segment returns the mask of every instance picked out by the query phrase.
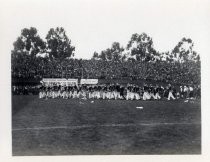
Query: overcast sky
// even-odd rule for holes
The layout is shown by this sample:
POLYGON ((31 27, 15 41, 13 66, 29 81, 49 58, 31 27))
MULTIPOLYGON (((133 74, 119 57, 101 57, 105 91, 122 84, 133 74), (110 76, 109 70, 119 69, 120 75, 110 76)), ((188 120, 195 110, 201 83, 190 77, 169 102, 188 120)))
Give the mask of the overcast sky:
POLYGON ((161 52, 172 50, 178 42, 184 37, 191 38, 195 45, 195 49, 198 53, 202 53, 203 42, 205 39, 207 29, 210 28, 209 17, 210 4, 209 1, 189 0, 121 0, 39 0, 17 0, 12 2, 8 1, 1 4, 1 9, 0 13, 1 27, 0 33, 1 37, 5 38, 3 48, 10 51, 13 47, 13 43, 20 34, 23 28, 35 27, 38 29, 38 33, 44 40, 49 28, 62 27, 66 30, 68 37, 72 40, 72 44, 76 47, 75 57, 80 58, 90 58, 93 54, 94 51, 99 52, 111 46, 114 41, 118 41, 122 46, 126 46, 132 34, 145 32, 153 38, 154 48, 161 52))

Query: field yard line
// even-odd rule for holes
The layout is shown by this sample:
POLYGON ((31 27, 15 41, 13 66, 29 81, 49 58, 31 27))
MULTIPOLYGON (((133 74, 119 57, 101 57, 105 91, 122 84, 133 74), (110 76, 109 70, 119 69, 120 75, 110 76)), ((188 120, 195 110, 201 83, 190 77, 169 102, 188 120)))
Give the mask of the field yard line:
POLYGON ((44 127, 37 127, 16 128, 12 129, 12 131, 16 131, 29 130, 41 130, 58 129, 73 129, 71 130, 76 129, 86 128, 101 127, 120 127, 137 126, 150 126, 167 125, 199 125, 202 123, 136 123, 138 124, 134 123, 129 123, 127 124, 110 124, 94 125, 86 125, 70 126, 60 126, 44 127))

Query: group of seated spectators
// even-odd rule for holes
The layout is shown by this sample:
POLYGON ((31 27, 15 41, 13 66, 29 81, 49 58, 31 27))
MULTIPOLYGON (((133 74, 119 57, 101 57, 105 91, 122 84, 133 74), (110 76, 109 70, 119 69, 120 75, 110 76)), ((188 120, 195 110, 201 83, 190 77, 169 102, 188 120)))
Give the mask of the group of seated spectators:
POLYGON ((12 94, 15 95, 38 95, 39 93, 39 85, 32 85, 34 86, 28 85, 13 85, 12 88, 12 94))
POLYGON ((21 78, 25 79, 30 78, 67 78, 80 78, 117 79, 130 78, 134 80, 142 79, 147 80, 153 80, 155 81, 175 84, 200 84, 200 62, 183 62, 185 63, 173 62, 171 63, 166 61, 148 62, 140 62, 135 60, 117 61, 107 61, 91 59, 90 60, 74 59, 67 59, 62 61, 50 60, 47 58, 43 58, 39 57, 34 60, 26 59, 21 60, 12 62, 12 78, 21 78))

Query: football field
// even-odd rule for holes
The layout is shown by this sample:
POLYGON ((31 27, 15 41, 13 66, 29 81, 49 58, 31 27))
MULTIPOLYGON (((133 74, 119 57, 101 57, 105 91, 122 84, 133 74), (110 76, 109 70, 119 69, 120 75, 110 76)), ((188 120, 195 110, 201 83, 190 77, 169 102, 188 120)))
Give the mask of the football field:
POLYGON ((137 101, 115 100, 105 100, 57 99, 38 99, 38 96, 12 96, 12 143, 13 155, 129 155, 152 154, 201 154, 201 110, 200 101, 190 102, 184 102, 184 100, 170 101, 137 101), (140 105, 144 109, 137 109, 140 105))

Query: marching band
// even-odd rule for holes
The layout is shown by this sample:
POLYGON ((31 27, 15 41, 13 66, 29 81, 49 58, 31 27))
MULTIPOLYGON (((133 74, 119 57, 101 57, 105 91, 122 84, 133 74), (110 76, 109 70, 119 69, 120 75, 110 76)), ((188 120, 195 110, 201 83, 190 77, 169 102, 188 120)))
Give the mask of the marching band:
POLYGON ((173 100, 181 98, 192 98, 195 96, 193 87, 181 86, 178 90, 173 86, 169 85, 165 87, 156 85, 156 86, 144 84, 144 86, 143 87, 133 84, 121 85, 117 83, 115 84, 106 84, 88 85, 84 84, 76 85, 62 85, 57 83, 53 83, 49 84, 43 83, 41 87, 40 86, 39 98, 46 98, 44 99, 52 98, 52 99, 56 98, 71 99, 69 98, 91 99, 106 99, 110 100, 112 99, 116 100, 118 99, 123 100, 121 99, 130 100, 159 100, 163 98, 167 98, 169 100, 173 99, 173 100))

